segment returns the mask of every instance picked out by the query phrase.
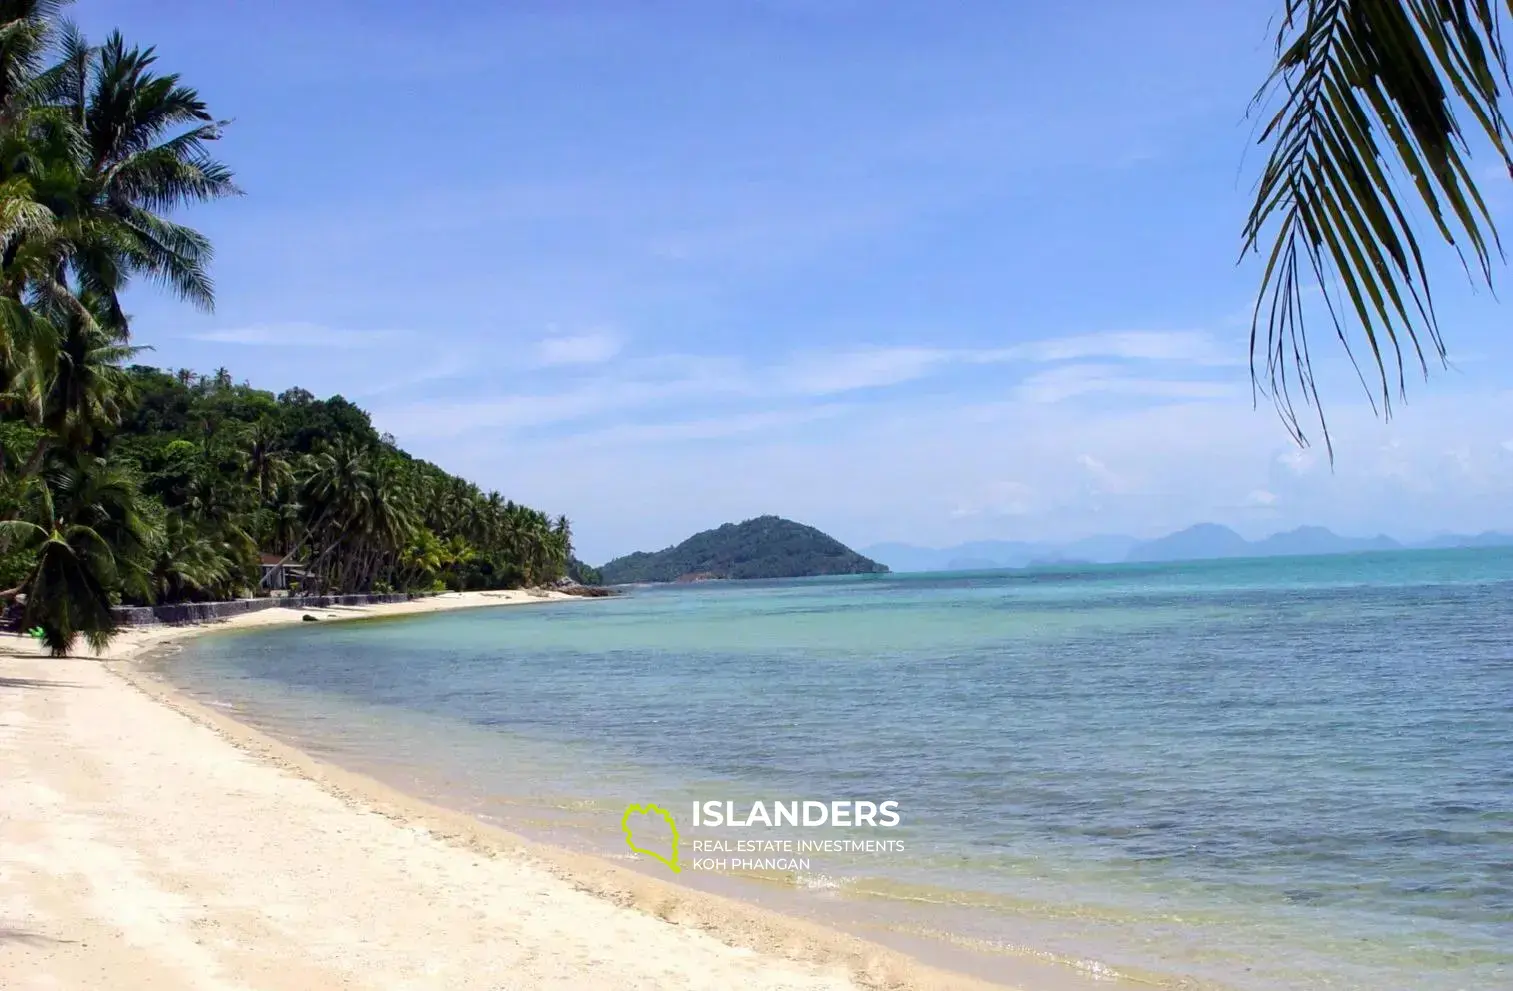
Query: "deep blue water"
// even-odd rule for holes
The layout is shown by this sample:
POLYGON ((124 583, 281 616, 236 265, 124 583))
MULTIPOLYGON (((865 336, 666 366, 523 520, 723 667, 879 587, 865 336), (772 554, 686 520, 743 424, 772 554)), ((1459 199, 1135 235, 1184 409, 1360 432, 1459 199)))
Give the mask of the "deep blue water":
POLYGON ((760 583, 723 583, 634 590, 622 599, 478 610, 394 621, 324 624, 204 638, 171 663, 173 679, 340 761, 392 772, 510 824, 534 824, 610 853, 626 803, 657 801, 683 816, 692 799, 893 799, 903 811, 903 854, 830 856, 777 878, 808 897, 862 914, 881 932, 973 952, 980 971, 1029 959, 1175 987, 1509 989, 1513 976, 1513 553, 1499 550, 760 583))

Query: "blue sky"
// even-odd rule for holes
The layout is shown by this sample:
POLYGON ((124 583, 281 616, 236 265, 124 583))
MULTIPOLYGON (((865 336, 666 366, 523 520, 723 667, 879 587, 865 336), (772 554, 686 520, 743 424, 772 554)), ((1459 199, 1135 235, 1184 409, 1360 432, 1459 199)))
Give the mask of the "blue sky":
MULTIPOLYGON (((207 316, 144 289, 129 296, 137 338, 157 365, 218 368, 274 391, 294 385, 359 401, 407 450, 534 506, 569 514, 587 560, 663 546, 705 527, 770 511, 812 523, 857 546, 888 539, 938 545, 983 538, 1067 538, 1115 531, 1145 536, 1212 519, 1254 536, 1303 523, 1401 536, 1513 526, 1513 400, 1505 311, 1440 252, 1438 299, 1455 369, 1410 384, 1409 401, 1390 425, 1376 421, 1318 325, 1338 461, 1293 446, 1268 405, 1253 410, 1244 350, 1259 263, 1235 264, 1249 192, 1260 164, 1244 110, 1267 68, 1274 0, 946 4, 849 0, 402 4, 372 0, 196 4, 81 0, 73 15, 94 37, 117 25, 186 77, 232 125, 220 149, 248 194, 189 216, 217 245, 218 310, 207 316)), ((1513 198, 1487 162, 1492 205, 1505 216, 1513 198)))

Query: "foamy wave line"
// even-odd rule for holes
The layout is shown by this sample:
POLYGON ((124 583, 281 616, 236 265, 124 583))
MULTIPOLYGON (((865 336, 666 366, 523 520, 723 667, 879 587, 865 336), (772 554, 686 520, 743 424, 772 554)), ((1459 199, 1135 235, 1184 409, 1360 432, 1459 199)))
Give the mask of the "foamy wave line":
POLYGON ((854 882, 853 878, 841 876, 839 877, 822 873, 796 873, 793 877, 793 884, 798 889, 818 892, 837 891, 841 890, 854 882))
POLYGON ((1121 981, 1172 986, 1163 981, 1154 981, 1121 971, 1108 964, 1094 959, 1061 954, 1047 950, 1002 940, 988 940, 968 937, 938 929, 920 926, 891 926, 894 930, 935 939, 979 952, 989 952, 1037 960, 1074 970, 1098 981, 1121 981))

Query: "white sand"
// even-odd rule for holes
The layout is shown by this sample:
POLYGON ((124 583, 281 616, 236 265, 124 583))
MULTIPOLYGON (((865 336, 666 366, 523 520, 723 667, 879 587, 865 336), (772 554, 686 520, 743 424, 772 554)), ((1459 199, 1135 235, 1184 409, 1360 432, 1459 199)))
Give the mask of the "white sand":
MULTIPOLYGON (((154 628, 124 632, 106 660, 40 658, 32 641, 9 636, 0 641, 0 989, 288 989, 809 989, 978 987, 857 939, 660 882, 597 860, 543 848, 321 763, 188 700, 143 674, 131 662, 149 648, 204 630, 302 621, 297 610, 274 609, 199 628, 154 628)), ((540 592, 453 594, 399 605, 310 610, 327 619, 541 600, 540 592)))

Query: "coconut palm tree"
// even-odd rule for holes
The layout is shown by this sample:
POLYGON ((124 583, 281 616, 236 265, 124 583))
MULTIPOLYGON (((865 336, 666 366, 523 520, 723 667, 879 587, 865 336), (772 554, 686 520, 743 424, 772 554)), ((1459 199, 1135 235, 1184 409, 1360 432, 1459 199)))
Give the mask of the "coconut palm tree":
POLYGON ((37 470, 44 452, 51 446, 81 449, 89 446, 101 431, 119 424, 123 407, 131 398, 131 384, 121 365, 144 349, 122 343, 93 319, 92 307, 87 303, 81 310, 58 314, 52 325, 61 329, 47 365, 35 361, 19 380, 35 392, 35 424, 47 432, 38 442, 38 448, 22 473, 23 477, 37 470))
POLYGON ((212 247, 201 233, 166 218, 166 214, 185 206, 240 194, 228 169, 209 154, 208 145, 219 138, 225 122, 215 120, 196 91, 181 84, 178 74, 156 75, 154 49, 129 46, 116 31, 96 50, 71 31, 63 35, 64 62, 46 78, 45 94, 67 115, 74 153, 67 169, 51 169, 34 180, 40 202, 58 219, 60 273, 105 301, 105 325, 119 334, 127 331, 118 296, 133 276, 142 275, 202 308, 213 307, 213 286, 206 270, 212 247))
POLYGON ((24 591, 23 626, 42 628, 44 642, 53 656, 67 656, 81 632, 96 651, 102 650, 115 629, 110 598, 114 559, 104 538, 86 526, 75 524, 49 528, 24 520, 0 520, 0 550, 30 550, 35 562, 21 585, 8 593, 11 597, 24 591))
MULTIPOLYGON (((134 277, 152 279, 200 306, 211 304, 207 240, 167 217, 181 206, 236 194, 230 173, 207 153, 221 126, 176 75, 155 73, 153 50, 129 46, 115 33, 97 49, 57 18, 65 4, 54 0, 0 0, 0 417, 25 421, 30 452, 23 460, 8 449, 0 470, 6 501, 0 535, 13 565, 24 561, 25 580, 0 598, 25 594, 27 623, 42 626, 53 652, 66 652, 81 633, 98 648, 113 630, 110 608, 117 595, 152 598, 154 573, 167 544, 163 519, 140 500, 134 476, 101 456, 132 395, 122 364, 136 353, 118 296, 134 277)), ((186 506, 178 528, 194 527, 233 565, 245 552, 234 512, 208 523, 213 513, 186 506)))
POLYGON ((282 441, 275 424, 266 419, 250 425, 242 435, 240 457, 246 480, 253 485, 260 501, 266 504, 273 503, 278 492, 293 480, 293 473, 289 462, 282 449, 282 441))
POLYGON ((1408 366, 1428 374, 1429 362, 1446 356, 1419 236, 1425 226, 1453 247, 1469 275, 1490 283, 1493 259, 1503 253, 1494 223, 1471 171, 1469 141, 1478 137, 1513 172, 1504 96, 1511 83, 1501 30, 1513 0, 1284 0, 1276 41, 1277 63, 1253 104, 1262 121, 1259 139, 1270 151, 1243 234, 1245 250, 1263 252, 1266 259, 1251 328, 1252 379, 1269 392, 1296 440, 1307 443, 1295 403, 1314 406, 1320 431, 1328 442, 1306 330, 1313 316, 1323 316, 1354 362, 1375 407, 1390 417, 1394 396, 1403 396, 1408 366), (1322 290, 1322 313, 1308 302, 1314 290, 1322 290))
POLYGON ((25 593, 24 625, 44 630, 43 642, 56 657, 68 654, 80 634, 98 651, 114 632, 113 592, 120 588, 147 590, 149 554, 157 536, 151 521, 142 512, 134 477, 100 458, 81 457, 47 471, 37 489, 41 523, 23 519, 0 521, 0 552, 29 552, 33 563, 21 584, 0 594, 6 600, 25 593))

